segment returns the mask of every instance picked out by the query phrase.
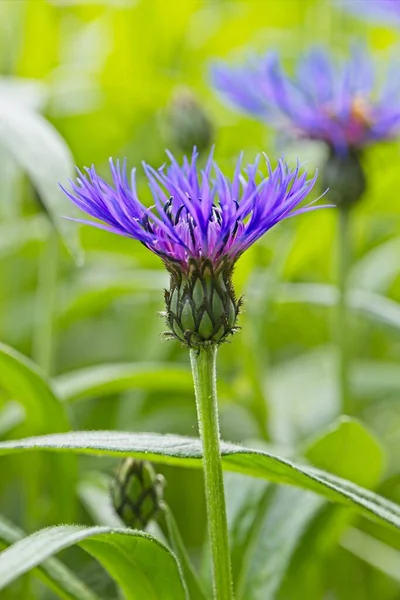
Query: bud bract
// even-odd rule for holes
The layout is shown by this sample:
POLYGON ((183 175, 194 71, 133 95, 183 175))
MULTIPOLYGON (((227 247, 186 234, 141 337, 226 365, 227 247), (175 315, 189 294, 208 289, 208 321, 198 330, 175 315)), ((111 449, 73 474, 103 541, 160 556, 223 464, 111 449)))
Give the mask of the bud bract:
POLYGON ((360 152, 352 150, 345 154, 338 154, 332 148, 329 155, 322 170, 322 188, 328 188, 329 199, 339 207, 350 208, 360 200, 366 189, 366 176, 361 161, 360 152))
POLYGON ((170 289, 165 294, 167 323, 173 336, 189 347, 197 347, 209 343, 220 343, 237 330, 236 324, 241 302, 237 301, 232 282, 232 268, 226 260, 215 269, 210 260, 206 259, 202 261, 190 260, 188 274, 170 264, 166 265, 171 274, 170 289))
POLYGON ((167 124, 170 138, 172 142, 178 149, 184 153, 191 153, 194 145, 199 152, 203 152, 211 146, 214 136, 214 129, 211 120, 197 98, 189 89, 181 88, 176 91, 169 106, 167 113, 167 124))
POLYGON ((144 529, 150 521, 154 519, 158 512, 162 509, 163 493, 165 482, 163 475, 157 475, 152 465, 147 461, 142 461, 132 458, 127 458, 121 464, 117 471, 111 487, 111 493, 113 505, 117 513, 126 525, 134 529, 144 529))

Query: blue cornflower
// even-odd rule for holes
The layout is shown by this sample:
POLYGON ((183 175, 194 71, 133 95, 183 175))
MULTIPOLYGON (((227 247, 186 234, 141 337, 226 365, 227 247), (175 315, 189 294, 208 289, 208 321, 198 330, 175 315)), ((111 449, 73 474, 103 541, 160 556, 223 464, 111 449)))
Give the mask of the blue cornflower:
POLYGON ((347 63, 337 65, 331 56, 321 48, 315 48, 299 60, 296 73, 292 78, 283 71, 278 54, 271 52, 242 66, 229 66, 221 62, 212 67, 212 84, 231 103, 248 113, 296 136, 326 142, 338 155, 360 150, 370 143, 392 138, 398 134, 400 129, 400 78, 389 72, 385 82, 379 92, 375 91, 376 77, 372 58, 366 49, 356 48, 347 63))
POLYGON ((400 24, 400 1, 398 0, 334 0, 334 6, 347 10, 360 17, 365 18, 381 19, 382 21, 392 23, 394 21, 398 24, 400 24))
POLYGON ((259 172, 260 158, 243 170, 239 159, 232 179, 223 174, 215 162, 211 151, 204 171, 198 168, 196 150, 190 161, 185 157, 182 167, 169 152, 170 165, 157 170, 143 162, 143 166, 155 205, 147 208, 138 198, 133 169, 129 182, 125 163, 110 161, 113 184, 109 184, 100 177, 93 166, 86 169, 86 174, 79 171, 76 182, 71 182, 71 191, 64 190, 68 197, 82 210, 102 222, 81 220, 86 223, 138 240, 163 260, 171 275, 171 288, 166 294, 168 323, 175 336, 189 345, 198 345, 206 341, 221 341, 234 330, 239 308, 232 286, 231 278, 234 265, 240 255, 266 232, 283 219, 318 208, 313 203, 298 207, 315 185, 317 174, 309 180, 298 164, 292 171, 282 159, 274 170, 265 156, 268 176, 263 178, 259 172))

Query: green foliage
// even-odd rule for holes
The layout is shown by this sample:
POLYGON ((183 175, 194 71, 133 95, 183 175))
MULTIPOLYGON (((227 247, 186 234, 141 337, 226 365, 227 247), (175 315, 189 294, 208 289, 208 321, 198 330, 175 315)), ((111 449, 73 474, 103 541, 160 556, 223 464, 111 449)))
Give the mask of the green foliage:
MULTIPOLYGON (((58 594, 60 598, 68 600, 99 600, 99 597, 75 576, 73 572, 57 559, 53 558, 48 558, 45 562, 37 564, 41 564, 34 572, 41 580, 58 594)), ((7 547, 21 540, 25 537, 26 533, 14 525, 3 517, 0 517, 0 546, 7 547)))
POLYGON ((26 413, 28 425, 31 430, 44 432, 68 430, 69 426, 68 418, 65 409, 53 393, 50 386, 33 363, 8 346, 0 343, 0 384, 8 393, 12 397, 17 398, 24 408, 26 413))
POLYGON ((381 446, 374 436, 359 422, 353 419, 342 417, 339 422, 334 424, 326 431, 319 434, 318 438, 309 445, 305 452, 305 456, 316 466, 327 470, 332 473, 351 480, 365 487, 373 488, 377 485, 382 474, 384 457, 381 446))
POLYGON ((0 135, 2 146, 12 155, 16 162, 28 175, 34 186, 47 213, 59 231, 68 247, 78 258, 79 254, 79 247, 76 230, 68 221, 61 219, 66 205, 65 198, 56 182, 65 181, 73 176, 73 159, 67 144, 54 128, 38 113, 27 109, 18 102, 8 102, 3 99, 0 109, 0 135))
POLYGON ((62 400, 70 402, 87 398, 95 398, 134 389, 164 392, 168 391, 188 393, 192 390, 193 385, 189 369, 178 365, 156 364, 138 364, 111 364, 101 365, 67 373, 56 378, 54 382, 57 393, 62 400))
MULTIPOLYGON (((85 527, 72 525, 49 528, 37 532, 18 541, 3 552, 0 567, 0 589, 4 588, 19 576, 44 562, 60 551, 74 544, 78 544, 101 563, 120 586, 127 600, 132 600, 162 597, 168 600, 183 600, 187 597, 176 560, 166 547, 147 534, 127 529, 115 529, 104 527, 85 527)), ((67 587, 68 581, 61 587, 67 587)))

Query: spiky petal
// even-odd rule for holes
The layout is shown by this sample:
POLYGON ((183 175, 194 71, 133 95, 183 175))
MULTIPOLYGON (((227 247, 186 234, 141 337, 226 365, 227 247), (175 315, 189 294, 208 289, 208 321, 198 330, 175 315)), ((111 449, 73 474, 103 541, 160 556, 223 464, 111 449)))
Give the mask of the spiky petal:
POLYGON ((211 151, 204 171, 197 167, 198 152, 194 151, 190 161, 185 158, 182 167, 169 152, 170 165, 157 170, 144 163, 143 166, 155 205, 148 209, 137 197, 134 170, 129 183, 125 164, 110 162, 113 184, 109 184, 100 177, 93 166, 84 173, 78 171, 77 182, 71 182, 71 191, 63 190, 77 206, 101 222, 82 221, 140 241, 163 260, 171 275, 171 288, 166 294, 167 322, 174 336, 190 346, 194 346, 208 342, 220 342, 235 330, 239 306, 234 293, 231 279, 234 265, 240 256, 267 231, 286 218, 319 208, 312 203, 298 207, 315 186, 317 174, 309 180, 298 164, 293 170, 281 159, 274 170, 266 156, 266 176, 259 173, 260 157, 243 171, 240 157, 232 179, 224 175, 215 162, 211 151))

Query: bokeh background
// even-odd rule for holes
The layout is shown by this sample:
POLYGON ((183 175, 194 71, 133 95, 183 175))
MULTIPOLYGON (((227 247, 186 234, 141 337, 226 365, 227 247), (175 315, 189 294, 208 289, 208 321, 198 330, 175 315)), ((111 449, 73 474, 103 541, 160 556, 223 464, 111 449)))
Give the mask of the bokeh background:
MULTIPOLYGON (((311 172, 324 161, 324 149, 316 144, 279 140, 269 127, 227 108, 209 86, 209 66, 214 59, 242 60, 248 53, 278 48, 289 67, 310 44, 327 44, 335 54, 346 56, 354 39, 365 39, 379 60, 399 53, 399 32, 388 24, 365 22, 343 12, 329 0, 105 0, 101 2, 0 0, 0 340, 35 362, 50 380, 56 395, 66 404, 72 429, 111 429, 197 435, 195 411, 186 349, 163 339, 162 290, 168 283, 160 261, 138 243, 60 219, 75 212, 56 185, 73 175, 73 163, 81 167, 95 163, 100 173, 108 177, 108 157, 126 157, 130 167, 138 167, 139 190, 147 203, 151 199, 139 165, 144 160, 157 167, 165 161, 165 147, 180 153, 172 128, 177 125, 171 100, 183 86, 190 89, 213 125, 216 156, 222 168, 232 172, 239 151, 250 161, 263 150, 274 160, 283 153, 289 162, 299 157, 311 172)), ((338 421, 339 409, 335 339, 336 210, 323 210, 284 222, 248 251, 236 267, 235 284, 245 300, 240 332, 219 353, 219 390, 222 438, 266 448, 279 448, 280 453, 301 459, 315 438, 338 421)), ((342 474, 354 449, 356 465, 348 477, 400 503, 400 249, 399 144, 395 142, 370 149, 366 156, 369 190, 352 214, 353 250, 351 273, 352 393, 356 415, 368 429, 368 443, 361 449, 351 437, 343 438, 326 464, 315 463, 342 474)), ((243 599, 316 600, 391 600, 400 599, 400 544, 398 536, 323 502, 311 510, 307 493, 288 489, 251 552, 247 571, 254 582, 283 568, 262 562, 271 549, 277 556, 286 548, 285 569, 273 591, 255 592, 250 582, 243 599), (276 519, 292 533, 290 552, 273 530, 276 519), (299 524, 293 519, 293 506, 303 504, 308 517, 299 524)), ((86 523, 108 520, 99 508, 106 490, 98 473, 111 474, 116 460, 79 457, 79 493, 64 496, 63 473, 54 469, 50 457, 31 455, 0 460, 0 512, 28 531, 68 520, 86 523)), ((201 473, 183 469, 162 468, 167 480, 166 495, 190 552, 201 570, 205 520, 201 473)), ((0 373, 0 437, 6 439, 59 431, 60 426, 19 383, 20 395, 12 393, 0 373)), ((117 593, 103 571, 79 550, 68 550, 63 558, 81 577, 113 598, 117 593)), ((21 582, 1 593, 4 599, 56 597, 38 583, 24 588, 21 582)), ((229 479, 228 502, 232 514, 242 511, 239 491, 249 484, 262 494, 261 483, 229 479)))

